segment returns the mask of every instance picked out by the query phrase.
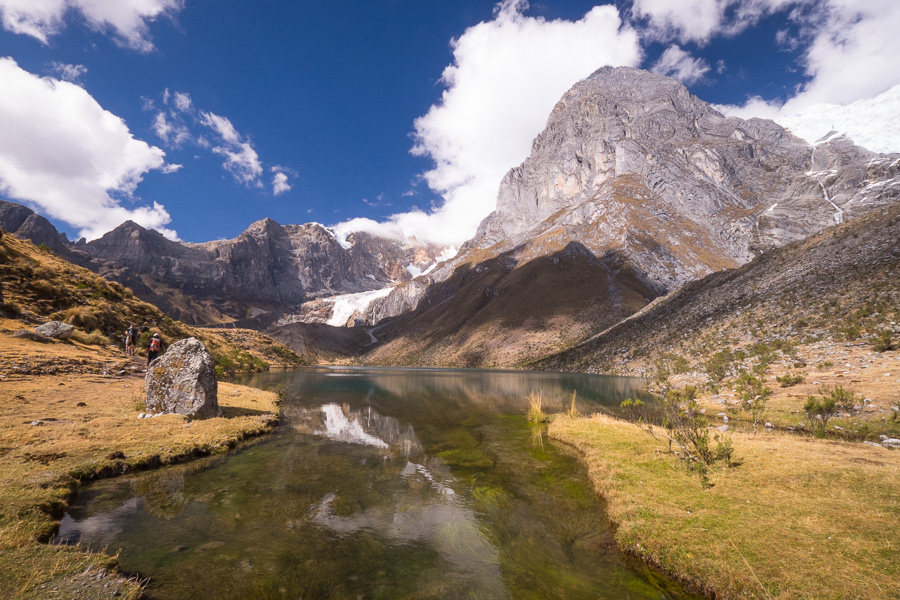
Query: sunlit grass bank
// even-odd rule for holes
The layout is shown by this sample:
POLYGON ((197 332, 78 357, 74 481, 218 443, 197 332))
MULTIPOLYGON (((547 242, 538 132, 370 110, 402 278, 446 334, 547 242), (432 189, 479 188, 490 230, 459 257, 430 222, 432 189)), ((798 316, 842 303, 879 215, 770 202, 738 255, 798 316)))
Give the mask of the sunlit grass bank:
POLYGON ((140 583, 126 578, 114 571, 115 560, 105 555, 84 553, 76 548, 41 544, 52 535, 68 501, 80 482, 180 462, 235 447, 241 440, 270 431, 277 422, 276 394, 229 384, 219 384, 219 400, 224 417, 192 422, 177 414, 145 419, 136 418, 143 409, 142 378, 64 375, 0 381, 0 597, 6 599, 83 598, 136 598, 140 593, 140 583))
POLYGON ((558 417, 550 426, 550 436, 576 447, 582 454, 597 490, 607 500, 610 519, 618 526, 616 538, 619 545, 721 599, 883 599, 900 596, 900 452, 866 445, 776 434, 732 434, 737 467, 717 469, 710 474, 711 487, 705 490, 696 476, 689 475, 659 442, 631 423, 600 415, 589 418, 558 417))

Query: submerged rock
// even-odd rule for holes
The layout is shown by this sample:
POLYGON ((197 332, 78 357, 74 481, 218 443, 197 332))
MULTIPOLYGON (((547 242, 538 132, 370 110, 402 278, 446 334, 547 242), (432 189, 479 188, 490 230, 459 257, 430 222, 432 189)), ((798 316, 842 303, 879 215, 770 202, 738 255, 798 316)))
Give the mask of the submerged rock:
POLYGON ((145 376, 146 408, 148 412, 157 414, 168 413, 182 414, 202 418, 220 417, 221 413, 217 399, 217 384, 213 360, 203 343, 195 338, 187 338, 172 344, 165 353, 151 363, 145 376))

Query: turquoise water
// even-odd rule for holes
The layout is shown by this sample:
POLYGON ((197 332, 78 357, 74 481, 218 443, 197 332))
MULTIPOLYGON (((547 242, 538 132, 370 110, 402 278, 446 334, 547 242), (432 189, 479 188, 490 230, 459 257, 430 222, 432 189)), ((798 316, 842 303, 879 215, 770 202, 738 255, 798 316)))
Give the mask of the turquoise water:
POLYGON ((542 393, 545 412, 568 410, 573 389, 577 391, 577 410, 586 415, 640 394, 633 379, 578 375, 496 371, 332 368, 257 375, 240 382, 265 388, 278 386, 286 390, 282 426, 272 435, 229 455, 101 482, 85 488, 62 521, 57 543, 82 542, 92 548, 120 553, 121 569, 148 578, 147 596, 158 599, 233 598, 413 599, 576 598, 643 599, 694 598, 670 581, 617 551, 602 507, 577 459, 546 437, 545 427, 526 422, 527 393, 542 393))

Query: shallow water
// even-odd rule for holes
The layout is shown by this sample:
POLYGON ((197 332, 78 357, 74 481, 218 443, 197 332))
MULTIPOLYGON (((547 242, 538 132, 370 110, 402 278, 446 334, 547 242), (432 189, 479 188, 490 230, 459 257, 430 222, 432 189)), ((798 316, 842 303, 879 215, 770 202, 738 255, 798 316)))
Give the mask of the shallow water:
POLYGON ((577 459, 546 438, 545 429, 525 421, 528 392, 542 393, 545 412, 566 411, 577 388, 577 408, 583 415, 616 406, 624 397, 640 395, 633 379, 578 375, 498 371, 334 368, 272 373, 247 378, 241 382, 265 388, 278 385, 286 389, 283 425, 272 435, 229 455, 102 482, 86 487, 62 521, 57 543, 83 542, 93 549, 120 550, 120 568, 149 578, 148 597, 161 599, 328 598, 342 599, 457 598, 580 598, 641 599, 694 598, 670 581, 617 551, 603 509, 577 459))

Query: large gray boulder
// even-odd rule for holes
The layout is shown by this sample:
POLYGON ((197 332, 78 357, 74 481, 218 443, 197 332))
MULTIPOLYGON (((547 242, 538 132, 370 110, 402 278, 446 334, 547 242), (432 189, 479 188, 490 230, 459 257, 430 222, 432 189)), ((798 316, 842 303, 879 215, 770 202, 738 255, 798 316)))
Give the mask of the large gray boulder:
POLYGON ((36 331, 40 334, 47 337, 55 339, 67 339, 72 336, 73 332, 75 331, 75 327, 69 324, 58 321, 51 321, 37 327, 36 331))
POLYGON ((209 418, 222 416, 217 399, 217 384, 213 359, 203 344, 195 338, 187 338, 172 344, 163 355, 154 360, 150 365, 145 378, 146 408, 149 413, 171 413, 187 415, 199 418, 209 418))

